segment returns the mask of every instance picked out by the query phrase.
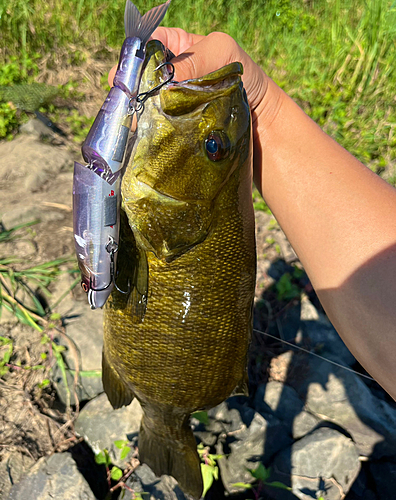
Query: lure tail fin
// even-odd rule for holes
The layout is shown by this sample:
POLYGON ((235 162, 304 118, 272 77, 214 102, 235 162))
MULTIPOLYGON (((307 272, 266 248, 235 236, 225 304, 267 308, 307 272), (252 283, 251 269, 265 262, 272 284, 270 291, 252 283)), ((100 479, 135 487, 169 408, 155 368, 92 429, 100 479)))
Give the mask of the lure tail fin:
POLYGON ((146 44, 154 30, 158 27, 165 15, 171 0, 167 0, 167 2, 152 9, 142 16, 141 15, 135 5, 129 0, 127 0, 124 17, 125 31, 126 37, 137 37, 142 40, 144 46, 146 44))
POLYGON ((158 476, 165 474, 173 476, 178 482, 183 492, 188 494, 198 500, 202 496, 203 488, 203 483, 199 458, 195 439, 189 424, 189 420, 187 417, 180 427, 175 428, 176 422, 172 425, 164 425, 164 422, 149 419, 144 414, 141 426, 138 444, 140 461, 146 463, 154 472, 158 476))

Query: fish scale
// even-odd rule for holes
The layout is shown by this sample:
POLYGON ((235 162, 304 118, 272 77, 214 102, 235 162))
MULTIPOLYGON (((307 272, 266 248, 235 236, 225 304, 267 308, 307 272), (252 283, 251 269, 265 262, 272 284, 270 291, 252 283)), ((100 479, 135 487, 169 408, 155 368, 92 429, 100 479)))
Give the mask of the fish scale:
MULTIPOLYGON (((255 282, 255 253, 254 214, 252 204, 252 147, 249 112, 240 77, 242 70, 240 63, 233 63, 215 73, 189 83, 169 84, 147 101, 139 123, 138 134, 122 183, 123 209, 121 216, 121 235, 118 259, 119 273, 118 283, 124 291, 129 283, 130 294, 113 290, 104 308, 103 385, 113 407, 129 404, 135 395, 144 409, 138 445, 140 460, 148 464, 157 475, 169 474, 175 477, 184 491, 197 499, 203 494, 200 463, 189 421, 191 412, 216 406, 235 391, 246 392, 247 384, 246 363, 252 328, 252 310, 255 282), (219 141, 226 136, 224 157, 215 162, 211 160, 205 151, 206 137, 213 137, 213 130, 219 141), (179 101, 184 85, 189 89, 186 113, 179 101), (222 83, 223 93, 216 87, 216 99, 208 98, 213 81, 222 83), (206 99, 201 98, 200 84, 204 88, 206 99), (238 108, 237 121, 230 116, 238 108)), ((141 87, 160 83, 161 76, 152 72, 166 58, 161 42, 152 41, 147 44, 146 70, 142 77, 141 87)))

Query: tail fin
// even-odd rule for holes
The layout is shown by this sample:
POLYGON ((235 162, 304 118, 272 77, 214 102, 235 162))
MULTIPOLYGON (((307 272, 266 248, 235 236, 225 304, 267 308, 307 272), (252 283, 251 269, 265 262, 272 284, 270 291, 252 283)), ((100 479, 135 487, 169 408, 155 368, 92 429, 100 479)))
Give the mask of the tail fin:
POLYGON ((158 476, 165 474, 173 476, 178 482, 182 490, 196 499, 200 499, 203 491, 203 483, 199 458, 195 439, 189 424, 188 419, 186 419, 181 428, 176 429, 169 426, 164 427, 159 421, 158 426, 147 425, 147 419, 144 414, 141 426, 138 444, 140 461, 146 463, 154 472, 158 476), (160 429, 161 434, 157 433, 160 429))
POLYGON ((141 39, 144 45, 146 44, 154 30, 158 27, 165 15, 171 0, 167 0, 167 2, 152 9, 142 16, 141 15, 135 5, 129 0, 127 0, 124 18, 125 31, 126 37, 137 37, 141 39))

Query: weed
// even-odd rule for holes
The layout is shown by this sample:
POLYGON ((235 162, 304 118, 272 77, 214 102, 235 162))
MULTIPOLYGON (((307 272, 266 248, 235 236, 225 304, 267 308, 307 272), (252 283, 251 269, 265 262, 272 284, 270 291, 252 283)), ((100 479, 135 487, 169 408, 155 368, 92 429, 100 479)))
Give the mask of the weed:
MULTIPOLYGON (((108 485, 109 487, 109 494, 106 498, 110 499, 113 492, 121 487, 122 492, 121 497, 122 499, 125 489, 132 493, 132 499, 137 500, 144 500, 143 497, 149 493, 141 492, 136 492, 128 486, 125 482, 127 479, 133 472, 139 464, 139 462, 135 457, 131 461, 131 465, 124 470, 124 471, 118 467, 112 464, 109 454, 107 449, 104 449, 95 455, 95 460, 97 464, 104 465, 106 468, 108 485), (112 487, 112 481, 117 483, 112 487)), ((114 442, 115 446, 121 450, 121 456, 124 449, 126 453, 125 457, 131 451, 127 441, 119 440, 114 442)))
MULTIPOLYGON (((75 259, 68 257, 62 257, 45 263, 32 266, 24 266, 21 260, 13 256, 11 257, 5 257, 0 259, 0 317, 3 308, 12 313, 21 323, 29 325, 41 332, 43 329, 39 325, 40 319, 45 317, 48 311, 44 309, 41 297, 52 297, 47 287, 61 274, 60 266, 75 259)), ((7 230, 0 231, 0 242, 9 242, 26 235, 20 230, 25 229, 25 231, 31 226, 39 221, 32 221, 32 222, 19 225, 7 230)))
POLYGON ((217 464, 217 460, 223 458, 223 455, 217 455, 209 453, 209 447, 206 447, 201 443, 197 446, 197 450, 202 462, 201 465, 201 470, 203 481, 203 489, 202 498, 204 498, 206 494, 212 485, 214 480, 218 480, 219 470, 217 464))
POLYGON ((277 294, 277 301, 289 301, 294 299, 300 296, 301 292, 300 287, 296 284, 296 280, 297 280, 301 277, 300 273, 304 273, 299 269, 295 267, 295 271, 291 274, 287 272, 282 275, 280 279, 276 282, 275 286, 277 294))
POLYGON ((254 210, 263 211, 266 213, 271 214, 271 211, 261 196, 258 190, 254 186, 252 194, 254 210))
POLYGON ((291 491, 293 489, 278 481, 267 482, 271 474, 271 469, 266 467, 260 462, 256 469, 247 469, 253 478, 258 482, 254 484, 248 483, 234 483, 233 486, 248 489, 252 489, 254 496, 255 500, 259 500, 261 498, 261 494, 263 486, 264 486, 291 491))
MULTIPOLYGON (((393 131, 396 125, 396 109, 393 103, 396 80, 395 58, 396 6, 387 0, 345 0, 316 0, 310 3, 297 0, 267 0, 264 5, 248 0, 233 2, 229 0, 174 0, 164 20, 163 25, 175 26, 197 33, 206 34, 215 30, 227 32, 261 65, 280 86, 286 90, 319 125, 352 153, 376 171, 391 164, 396 158, 396 137, 393 131)), ((83 0, 50 0, 44 4, 38 0, 4 0, 0 8, 0 26, 4 48, 0 52, 0 85, 5 85, 25 82, 37 75, 39 59, 60 49, 67 55, 62 59, 70 64, 81 65, 85 61, 90 46, 120 47, 124 37, 123 20, 125 0, 116 0, 110 4, 104 1, 83 0)), ((24 114, 17 116, 4 106, 0 110, 0 137, 11 137, 24 114)), ((73 133, 81 140, 87 119, 73 116, 71 122, 73 133)), ((159 2, 155 0, 135 0, 137 6, 143 13, 159 2)), ((268 211, 268 207, 261 201, 255 200, 257 209, 268 211)), ((106 85, 104 76, 101 84, 106 85)))

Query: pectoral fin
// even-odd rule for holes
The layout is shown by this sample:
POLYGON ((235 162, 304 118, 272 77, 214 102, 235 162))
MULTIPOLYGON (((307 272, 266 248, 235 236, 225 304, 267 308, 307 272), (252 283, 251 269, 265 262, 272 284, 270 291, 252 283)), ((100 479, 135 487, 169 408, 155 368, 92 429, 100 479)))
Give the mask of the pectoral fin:
POLYGON ((125 212, 121 209, 120 220, 120 245, 118 259, 118 275, 116 281, 116 289, 113 293, 117 302, 117 307, 124 309, 127 308, 130 315, 134 323, 140 323, 143 319, 146 311, 148 291, 148 265, 145 252, 139 246, 129 225, 125 212))
POLYGON ((129 405, 132 401, 134 397, 133 393, 123 382, 116 371, 107 360, 105 353, 103 350, 102 359, 102 376, 103 386, 110 402, 114 409, 129 405))

